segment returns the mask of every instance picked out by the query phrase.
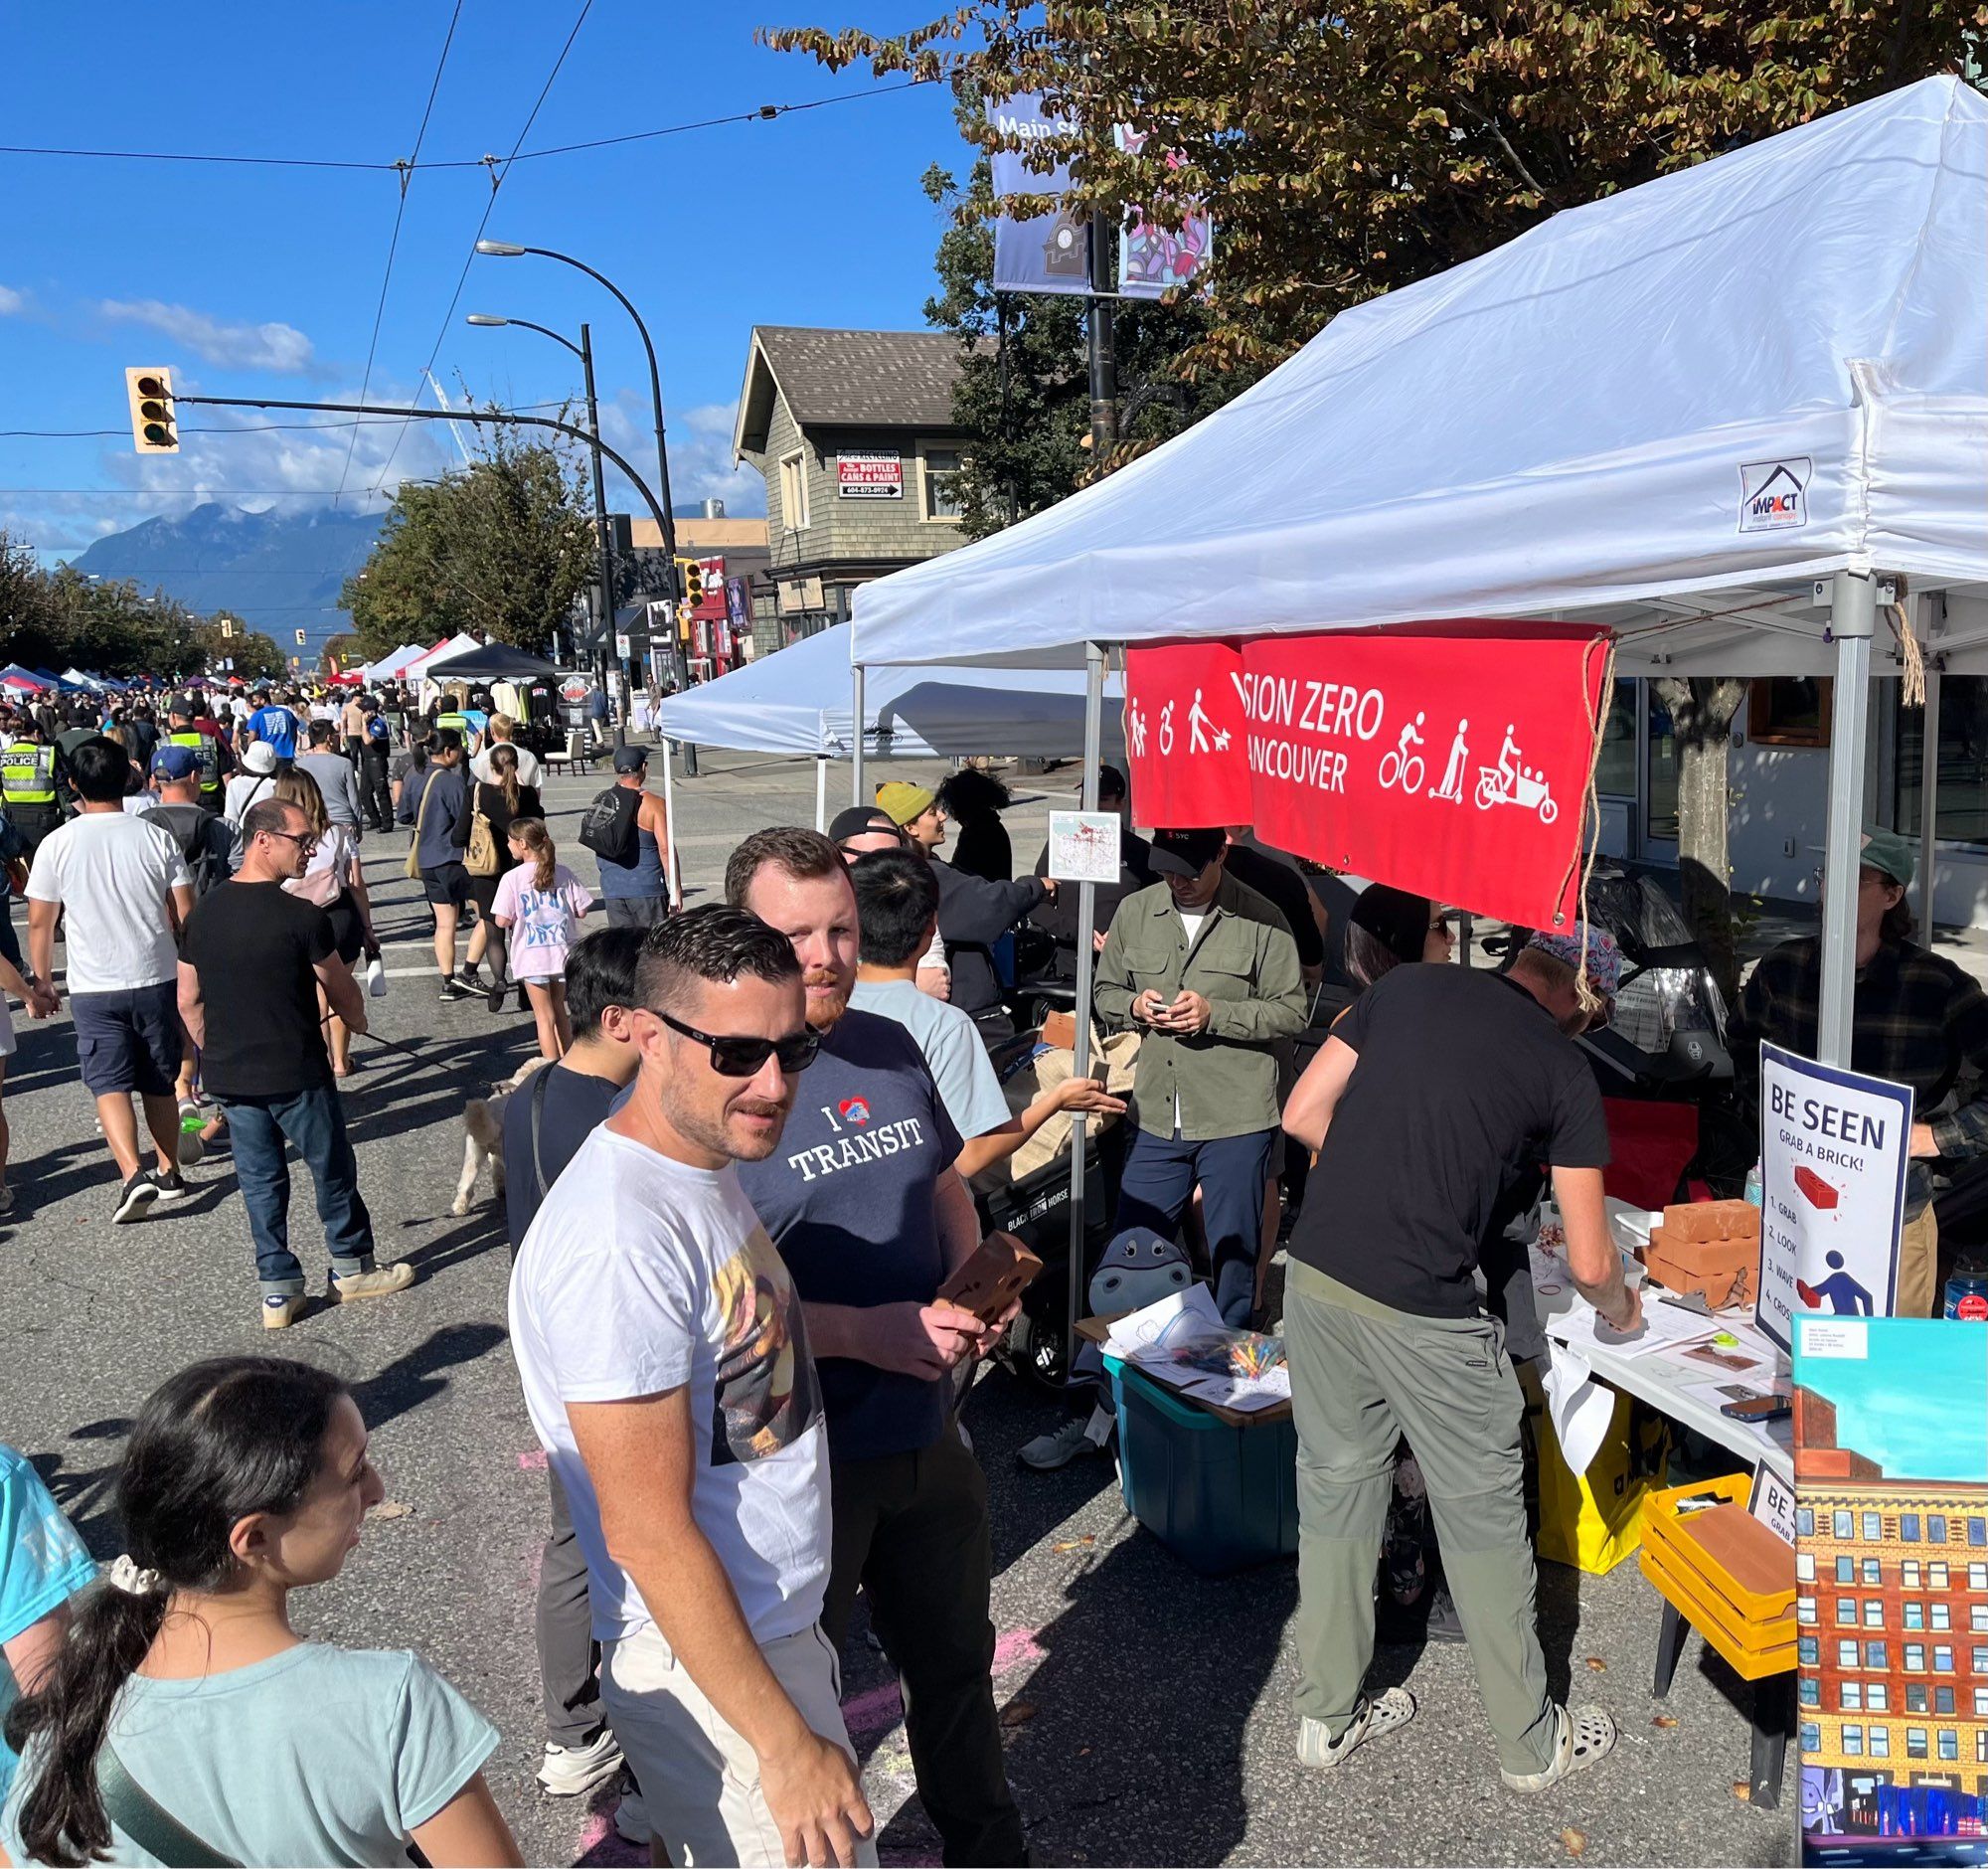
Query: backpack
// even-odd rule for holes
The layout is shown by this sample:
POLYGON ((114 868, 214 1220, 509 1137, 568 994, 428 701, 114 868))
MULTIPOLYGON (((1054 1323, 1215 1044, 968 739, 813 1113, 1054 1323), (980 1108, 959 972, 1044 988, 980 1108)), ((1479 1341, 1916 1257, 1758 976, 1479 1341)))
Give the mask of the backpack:
POLYGON ((233 841, 227 821, 211 815, 198 805, 158 805, 141 814, 142 820, 165 829, 174 839, 186 860, 196 901, 206 896, 213 888, 230 880, 233 841))
POLYGON ((594 852, 600 862, 630 868, 635 866, 640 855, 636 821, 643 796, 641 788, 613 786, 597 794, 586 809, 579 833, 580 842, 594 852))

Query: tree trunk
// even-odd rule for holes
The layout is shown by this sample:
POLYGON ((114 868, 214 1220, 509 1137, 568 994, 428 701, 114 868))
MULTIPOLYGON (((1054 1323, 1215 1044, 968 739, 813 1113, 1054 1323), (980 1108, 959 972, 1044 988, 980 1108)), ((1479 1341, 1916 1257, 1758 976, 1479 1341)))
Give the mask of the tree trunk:
POLYGON ((1711 973, 1731 1007, 1737 999, 1739 964, 1733 920, 1729 850, 1729 753, 1733 723, 1745 692, 1745 682, 1728 678, 1660 678, 1654 685, 1672 718, 1678 762, 1679 801, 1679 852, 1683 919, 1705 955, 1711 973))

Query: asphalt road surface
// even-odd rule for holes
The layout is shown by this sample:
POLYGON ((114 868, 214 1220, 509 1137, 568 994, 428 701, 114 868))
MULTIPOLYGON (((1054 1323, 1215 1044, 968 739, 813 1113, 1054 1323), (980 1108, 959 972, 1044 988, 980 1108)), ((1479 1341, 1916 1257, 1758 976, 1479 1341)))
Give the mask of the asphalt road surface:
MULTIPOLYGON (((425 915, 395 838, 370 844, 369 880, 394 978, 373 1016, 388 1046, 361 1039, 345 1104, 382 1257, 413 1260, 419 1282, 388 1301, 314 1309, 280 1339, 260 1330, 248 1225, 225 1152, 189 1172, 196 1196, 182 1208, 128 1227, 108 1225, 116 1179, 78 1077, 68 1014, 22 1031, 5 1086, 17 1208, 0 1222, 0 1438, 29 1453, 100 1560, 118 1551, 107 1487, 126 1428, 142 1397, 174 1370, 208 1353, 280 1351, 331 1366, 355 1385, 390 1496, 340 1579, 292 1606, 303 1630, 344 1644, 417 1648, 495 1721, 504 1736, 489 1773, 532 1863, 635 1862, 606 1822, 609 1802, 548 1799, 533 1781, 543 1739, 531 1614, 535 1564, 547 1524, 546 1481, 505 1339, 507 1251, 486 1178, 466 1219, 451 1218, 464 1104, 532 1053, 530 1017, 435 1001, 425 915)), ((1004 1706, 1011 1776, 1043 1863, 1791 1863, 1794 1762, 1778 1813, 1744 1802, 1750 1693, 1694 1639, 1667 1703, 1649 1694, 1660 1604, 1632 1561, 1602 1580, 1544 1565, 1541 1619, 1555 1684, 1611 1711, 1623 1735, 1614 1759, 1542 1797, 1504 1791, 1464 1649, 1383 1649, 1379 1678, 1409 1683, 1422 1707, 1415 1725, 1329 1778, 1301 1771, 1292 1756, 1291 1563, 1214 1581, 1198 1576, 1125 1515, 1108 1458, 1088 1458, 1050 1476, 1020 1468, 1014 1448, 1057 1419, 1056 1404, 996 1372, 974 1390, 964 1416, 991 1481, 998 1696, 1004 1706)), ((737 837, 766 822, 812 822, 814 773, 805 765, 706 754, 704 775, 676 787, 690 900, 710 900, 737 837)), ((895 1685, 859 1631, 844 1662, 851 1729, 863 1755, 886 1863, 939 1860, 912 1792, 895 1685)), ((1077 780, 1072 767, 1043 780, 1021 778, 1010 825, 1019 864, 1040 848, 1050 796, 1066 804, 1077 780)), ((592 858, 575 839, 580 809, 604 779, 561 778, 547 792, 562 856, 589 880, 592 858)), ((292 1206, 293 1243, 321 1291, 322 1240, 304 1178, 292 1206)), ((848 799, 848 767, 833 767, 830 810, 848 799)), ((891 775, 935 779, 935 768, 904 765, 891 775)))

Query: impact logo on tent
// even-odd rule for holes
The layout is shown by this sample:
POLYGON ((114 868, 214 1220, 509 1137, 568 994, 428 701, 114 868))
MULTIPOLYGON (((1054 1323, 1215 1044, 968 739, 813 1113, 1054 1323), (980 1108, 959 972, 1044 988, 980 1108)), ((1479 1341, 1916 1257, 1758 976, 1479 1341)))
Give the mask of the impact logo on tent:
POLYGON ((1812 460, 1808 457, 1745 464, 1741 469, 1742 492, 1739 531, 1747 532, 1803 526, 1807 523, 1806 488, 1813 474, 1812 460))

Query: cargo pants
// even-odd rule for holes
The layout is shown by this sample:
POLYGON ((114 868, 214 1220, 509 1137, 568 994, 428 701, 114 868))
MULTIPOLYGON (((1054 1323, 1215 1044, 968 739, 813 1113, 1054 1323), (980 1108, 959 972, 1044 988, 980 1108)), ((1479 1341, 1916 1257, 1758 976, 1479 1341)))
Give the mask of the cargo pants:
POLYGON ((1398 1438, 1406 1434, 1424 1477, 1443 1562, 1504 1771, 1532 1775, 1550 1766, 1559 1734, 1536 1626, 1536 1575, 1524 1501, 1523 1399, 1495 1317, 1429 1318, 1390 1308, 1295 1261, 1288 1270, 1284 1324, 1296 1432, 1300 1601, 1295 1624, 1300 1676, 1296 1708, 1339 1738, 1358 1710, 1375 1643, 1374 1583, 1389 1510, 1398 1438))

